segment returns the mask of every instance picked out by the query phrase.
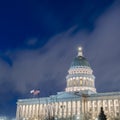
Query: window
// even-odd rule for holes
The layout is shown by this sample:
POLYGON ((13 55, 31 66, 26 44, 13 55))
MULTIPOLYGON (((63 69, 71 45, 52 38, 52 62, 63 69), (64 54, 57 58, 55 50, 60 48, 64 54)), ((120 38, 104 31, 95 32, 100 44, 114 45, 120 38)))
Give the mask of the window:
POLYGON ((116 108, 117 112, 119 109, 119 107, 117 105, 116 108))
POLYGON ((82 79, 80 79, 80 85, 82 85, 82 79))
POLYGON ((76 86, 76 81, 74 79, 74 86, 76 86))
POLYGON ((116 100, 115 103, 118 104, 118 100, 116 100))
POLYGON ((109 108, 105 107, 105 111, 109 110, 107 109, 109 108))
POLYGON ((111 106, 110 109, 113 110, 113 106, 111 106))
POLYGON ((95 107, 94 110, 97 111, 97 107, 95 107))
POLYGON ((119 116, 120 115, 117 111, 116 115, 119 116))

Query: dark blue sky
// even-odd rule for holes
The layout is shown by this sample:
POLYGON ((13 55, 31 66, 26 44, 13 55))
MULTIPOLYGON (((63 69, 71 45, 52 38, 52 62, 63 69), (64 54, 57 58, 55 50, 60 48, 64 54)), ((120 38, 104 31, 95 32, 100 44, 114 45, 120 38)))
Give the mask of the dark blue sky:
POLYGON ((113 65, 112 60, 111 58, 115 58, 114 62, 118 63, 119 58, 115 57, 119 55, 119 50, 117 46, 117 41, 119 37, 119 32, 118 32, 120 28, 119 23, 119 18, 118 13, 120 13, 120 4, 119 0, 66 0, 59 0, 61 1, 53 0, 4 0, 0 2, 0 68, 0 96, 0 115, 4 115, 10 117, 15 117, 16 107, 16 102, 18 98, 26 98, 30 97, 29 92, 31 89, 36 88, 40 89, 41 93, 40 96, 47 96, 51 94, 56 94, 57 90, 58 91, 64 90, 65 86, 65 78, 68 69, 72 61, 76 54, 76 49, 79 45, 79 44, 84 46, 85 53, 87 57, 91 63, 95 72, 96 77, 98 77, 98 82, 96 82, 96 86, 100 92, 113 90, 120 90, 118 84, 117 88, 114 83, 119 83, 120 76, 117 76, 119 69, 116 68, 117 64, 113 65), (115 71, 110 71, 111 75, 116 76, 115 82, 112 81, 111 77, 112 76, 108 77, 107 73, 101 77, 101 74, 103 74, 110 69, 108 64, 105 64, 104 60, 108 61, 109 57, 111 59, 108 63, 113 66, 115 66, 115 71), (108 54, 112 45, 116 46, 111 53, 117 53, 112 56, 108 54), (105 69, 101 67, 98 67, 102 65, 105 65, 105 69), (111 84, 108 87, 103 84, 111 84), (116 41, 113 42, 112 36, 116 41), (107 81, 111 78, 110 82, 107 81), (100 87, 103 86, 103 89, 100 87))
POLYGON ((39 38, 39 45, 41 46, 46 43, 49 37, 50 37, 56 34, 64 31, 74 26, 78 25, 80 30, 81 29, 85 29, 92 30, 94 27, 94 23, 97 18, 115 1, 113 0, 98 0, 100 1, 92 0, 93 1, 87 0, 70 1, 68 2, 69 1, 43 0, 16 0, 8 1, 10 0, 5 0, 0 2, 0 38, 1 42, 0 47, 1 50, 11 49, 21 47, 23 47, 26 40, 36 37, 39 38))

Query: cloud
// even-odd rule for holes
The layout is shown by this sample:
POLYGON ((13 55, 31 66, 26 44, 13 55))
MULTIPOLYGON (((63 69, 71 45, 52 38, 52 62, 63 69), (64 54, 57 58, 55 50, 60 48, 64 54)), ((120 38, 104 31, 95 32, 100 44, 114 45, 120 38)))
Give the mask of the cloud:
MULTIPOLYGON (((120 73, 119 75, 120 67, 120 46, 119 48, 120 40, 120 4, 116 3, 107 10, 103 15, 99 17, 95 24, 95 28, 91 33, 86 30, 82 30, 75 32, 77 27, 73 27, 69 30, 52 37, 42 48, 37 47, 36 49, 30 49, 24 48, 13 51, 6 52, 5 55, 10 60, 12 64, 10 65, 2 59, 0 59, 0 88, 1 88, 0 92, 1 96, 0 101, 1 101, 0 105, 1 107, 3 102, 4 104, 3 106, 7 105, 8 101, 12 101, 16 93, 25 97, 28 97, 29 91, 32 89, 40 89, 41 96, 47 96, 50 94, 55 94, 56 92, 64 90, 66 85, 66 81, 65 77, 72 61, 77 54, 77 46, 82 45, 84 50, 84 54, 88 59, 90 63, 96 77, 96 87, 99 92, 120 90, 120 73)), ((29 39, 27 45, 33 45, 39 43, 39 39, 29 39)), ((8 110, 8 105, 7 108, 8 110)))
POLYGON ((31 46, 33 46, 37 44, 38 40, 37 38, 32 38, 28 40, 27 39, 26 45, 31 46))
POLYGON ((101 16, 101 18, 97 21, 96 25, 96 29, 93 32, 89 37, 89 39, 92 41, 88 44, 86 45, 90 55, 88 55, 89 59, 90 57, 92 61, 94 61, 94 65, 96 77, 96 85, 100 92, 101 91, 114 91, 120 88, 119 83, 120 77, 119 73, 120 67, 119 69, 120 61, 119 63, 120 57, 120 49, 119 45, 120 41, 120 14, 119 16, 120 10, 120 4, 115 3, 115 5, 111 7, 111 9, 101 16), (92 58, 89 56, 91 56, 92 53, 92 58))
MULTIPOLYGON (((75 29, 74 27, 68 31, 59 34, 51 38, 47 44, 41 48, 34 49, 30 50, 24 49, 9 53, 9 57, 10 57, 14 65, 10 66, 0 59, 0 84, 2 88, 3 82, 12 84, 13 89, 18 92, 23 94, 28 93, 30 89, 35 88, 39 88, 42 94, 49 94, 58 91, 64 90, 66 82, 65 77, 72 61, 77 54, 77 47, 81 44, 84 48, 85 54, 90 62, 92 67, 93 67, 96 78, 96 85, 99 91, 105 91, 119 89, 120 88, 119 83, 120 77, 119 73, 120 69, 119 64, 120 66, 120 51, 119 43, 120 35, 120 15, 119 17, 120 10, 118 6, 114 5, 104 14, 98 20, 95 24, 95 28, 93 32, 90 33, 84 30, 73 34, 73 32, 75 29)), ((30 40, 28 43, 32 45, 38 42, 36 38, 35 40, 30 40)))
MULTIPOLYGON (((77 43, 78 41, 73 40, 75 39, 68 38, 69 33, 63 33, 61 34, 56 36, 50 40, 50 42, 43 47, 45 48, 34 50, 20 50, 13 54, 11 58, 13 62, 12 70, 11 75, 12 73, 12 82, 14 82, 16 90, 24 93, 25 92, 29 90, 30 88, 35 87, 42 89, 41 88, 41 86, 44 91, 49 91, 49 89, 56 89, 60 87, 61 88, 62 88, 64 84, 65 87, 65 77, 67 73, 67 71, 74 55, 73 49, 71 49, 73 44, 77 45, 77 43), (43 88, 43 84, 42 86, 43 83, 46 88, 43 88), (69 64, 65 64, 68 63, 69 61, 69 64), (65 41, 68 40, 68 42, 65 41)), ((76 45, 74 50, 75 52, 76 47, 76 45)))

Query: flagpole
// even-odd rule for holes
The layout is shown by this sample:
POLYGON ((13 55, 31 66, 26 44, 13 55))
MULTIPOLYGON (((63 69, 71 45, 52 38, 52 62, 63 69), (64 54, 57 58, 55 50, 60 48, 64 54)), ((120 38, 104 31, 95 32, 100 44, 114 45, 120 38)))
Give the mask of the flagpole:
POLYGON ((38 120, 40 120, 40 114, 39 116, 40 110, 40 96, 39 98, 40 91, 38 90, 33 90, 35 89, 31 90, 30 92, 34 97, 37 96, 38 102, 38 114, 37 118, 38 116, 38 120))
POLYGON ((40 97, 38 93, 38 104, 39 102, 38 111, 38 120, 40 120, 40 97))

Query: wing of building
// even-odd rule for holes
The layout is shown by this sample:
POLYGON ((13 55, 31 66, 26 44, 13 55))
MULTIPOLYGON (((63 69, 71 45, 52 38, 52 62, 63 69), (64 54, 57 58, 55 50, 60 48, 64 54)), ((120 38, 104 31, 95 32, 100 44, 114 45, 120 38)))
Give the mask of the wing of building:
POLYGON ((78 54, 73 61, 68 72, 68 74, 66 78, 67 85, 64 92, 58 92, 57 95, 52 95, 48 97, 41 98, 23 99, 19 99, 17 102, 16 120, 43 120, 52 119, 61 120, 65 119, 74 120, 97 120, 100 110, 101 106, 103 108, 108 120, 112 120, 119 117, 120 119, 120 92, 99 93, 96 92, 95 83, 95 77, 93 74, 93 70, 92 70, 90 65, 86 58, 83 55, 82 49, 81 46, 78 50, 78 54))

